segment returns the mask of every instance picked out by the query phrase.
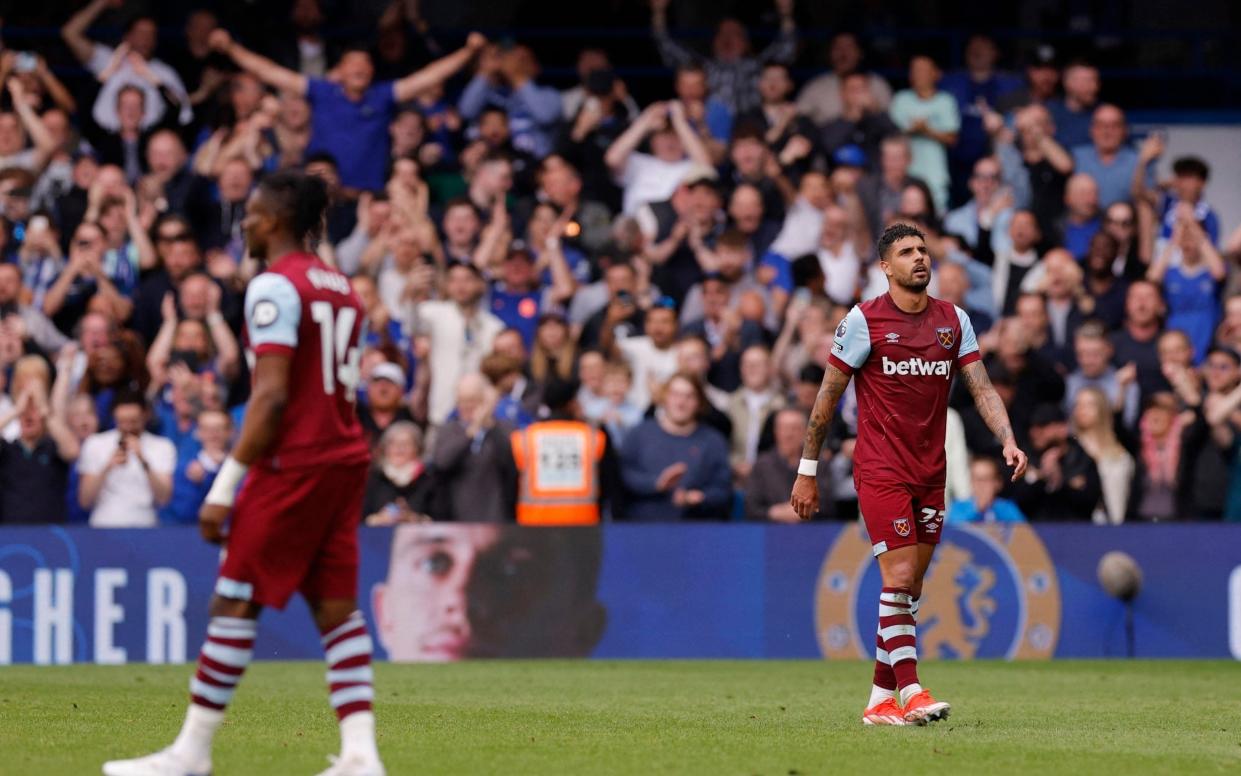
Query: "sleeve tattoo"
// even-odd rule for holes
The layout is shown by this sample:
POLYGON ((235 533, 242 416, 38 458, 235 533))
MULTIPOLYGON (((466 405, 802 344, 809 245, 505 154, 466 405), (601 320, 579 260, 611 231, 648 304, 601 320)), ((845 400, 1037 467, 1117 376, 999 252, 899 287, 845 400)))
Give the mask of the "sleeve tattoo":
POLYGON ((984 422, 1002 444, 1006 444, 1014 438, 1008 414, 1002 401, 990 381, 983 363, 980 359, 960 369, 960 376, 974 399, 977 408, 984 422))
POLYGON ((826 368, 826 372, 809 419, 802 455, 806 459, 818 461, 835 410, 850 380, 850 376, 829 363, 826 368))

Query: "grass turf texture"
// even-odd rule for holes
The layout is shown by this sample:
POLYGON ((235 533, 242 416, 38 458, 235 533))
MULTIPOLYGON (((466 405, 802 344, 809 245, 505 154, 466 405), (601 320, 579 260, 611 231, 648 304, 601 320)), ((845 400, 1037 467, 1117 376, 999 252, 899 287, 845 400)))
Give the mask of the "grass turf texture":
MULTIPOLYGON (((1229 662, 1175 662, 933 663, 922 666, 923 681, 955 706, 950 720, 925 728, 863 728, 859 718, 869 683, 870 665, 855 662, 535 662, 376 666, 379 745, 390 774, 734 774, 776 776, 889 772, 1022 773, 1235 773, 1241 771, 1241 664, 1229 662)), ((97 774, 103 760, 145 754, 171 742, 182 720, 190 666, 0 667, 0 774, 97 774)), ((315 774, 338 747, 337 726, 327 704, 320 663, 263 663, 251 665, 216 742, 215 774, 315 774)))

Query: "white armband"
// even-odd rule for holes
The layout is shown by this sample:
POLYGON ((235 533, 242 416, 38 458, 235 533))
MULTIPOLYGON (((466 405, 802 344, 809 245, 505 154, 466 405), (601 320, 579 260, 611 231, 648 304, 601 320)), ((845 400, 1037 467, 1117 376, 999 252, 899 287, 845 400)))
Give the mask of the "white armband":
POLYGON ((230 455, 224 461, 205 499, 205 503, 218 506, 231 507, 234 502, 237 489, 247 472, 248 467, 238 462, 230 455))
POLYGON ((801 458, 797 474, 806 476, 815 477, 817 474, 818 461, 804 458, 801 458))

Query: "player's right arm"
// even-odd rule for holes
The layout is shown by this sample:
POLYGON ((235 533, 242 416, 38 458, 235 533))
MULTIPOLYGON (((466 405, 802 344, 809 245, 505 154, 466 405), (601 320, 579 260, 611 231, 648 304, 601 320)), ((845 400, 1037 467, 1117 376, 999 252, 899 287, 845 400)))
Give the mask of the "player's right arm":
POLYGON ((793 487, 790 503, 800 518, 804 520, 809 519, 819 508, 819 495, 816 474, 807 474, 806 462, 814 462, 816 468, 833 415, 848 384, 851 376, 829 362, 809 420, 802 455, 803 463, 793 487))
POLYGON ((284 276, 265 272, 253 280, 248 288, 245 303, 246 322, 250 344, 256 354, 253 385, 239 438, 231 453, 225 460, 199 513, 200 532, 207 541, 218 543, 224 539, 224 526, 234 501, 237 489, 251 465, 270 450, 277 437, 288 400, 292 357, 297 344, 301 313, 301 299, 293 284, 284 276))
POLYGON ((819 495, 816 474, 822 447, 836 409, 848 385, 853 371, 864 363, 870 352, 870 339, 868 326, 864 314, 855 305, 837 328, 833 347, 829 357, 822 383, 809 419, 801 462, 789 502, 802 520, 808 519, 819 509, 819 495))

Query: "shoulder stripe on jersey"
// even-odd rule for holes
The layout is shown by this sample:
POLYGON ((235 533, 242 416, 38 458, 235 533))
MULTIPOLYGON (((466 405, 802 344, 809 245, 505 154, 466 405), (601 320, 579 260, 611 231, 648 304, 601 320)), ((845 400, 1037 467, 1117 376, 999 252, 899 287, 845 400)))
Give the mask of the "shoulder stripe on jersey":
POLYGON ((246 323, 250 346, 255 349, 263 345, 279 345, 290 348, 296 347, 298 340, 298 331, 301 320, 301 299, 296 287, 287 277, 277 273, 265 272, 253 279, 246 292, 245 303, 246 323))
POLYGON ((866 318, 860 307, 855 305, 837 327, 829 362, 832 358, 849 366, 851 371, 861 367, 869 355, 871 348, 869 326, 866 318))

